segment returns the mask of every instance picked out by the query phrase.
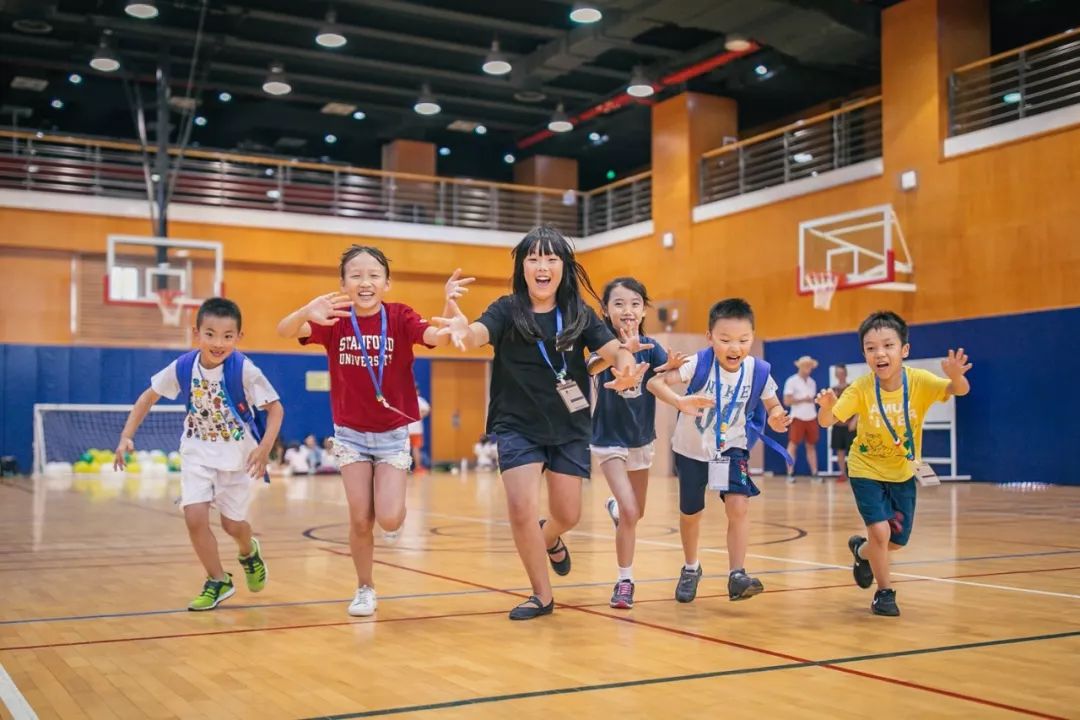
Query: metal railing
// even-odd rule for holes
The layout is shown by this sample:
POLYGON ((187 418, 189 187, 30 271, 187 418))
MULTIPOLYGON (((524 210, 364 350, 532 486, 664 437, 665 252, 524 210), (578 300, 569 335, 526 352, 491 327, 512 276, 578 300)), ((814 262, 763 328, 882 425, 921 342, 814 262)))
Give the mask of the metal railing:
MULTIPOLYGON (((187 150, 176 176, 171 202, 211 206, 315 214, 364 219, 519 232, 525 232, 539 224, 550 222, 572 236, 596 233, 648 219, 651 214, 651 182, 647 173, 587 192, 380 171, 270 157, 187 150)), ((136 144, 101 139, 53 136, 19 131, 0 131, 0 188, 8 188, 148 200, 142 149, 136 144)))
POLYGON ((583 235, 587 236, 649 220, 652 216, 652 183, 651 172, 643 172, 595 189, 586 193, 583 208, 583 235))
POLYGON ((784 127, 706 152, 702 155, 699 176, 699 205, 816 175, 882 156, 882 125, 881 100, 879 96, 849 104, 837 110, 793 123, 784 127))
POLYGON ((949 118, 949 132, 951 136, 960 135, 1068 106, 1080 102, 1080 31, 1070 30, 958 68, 950 75, 948 84, 949 118))

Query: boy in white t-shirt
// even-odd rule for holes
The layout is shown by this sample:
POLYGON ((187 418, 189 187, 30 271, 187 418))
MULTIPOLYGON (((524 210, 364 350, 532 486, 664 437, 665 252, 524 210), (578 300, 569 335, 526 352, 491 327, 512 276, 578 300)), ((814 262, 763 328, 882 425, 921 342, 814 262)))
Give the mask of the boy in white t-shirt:
POLYGON ((134 434, 154 403, 162 397, 186 399, 188 411, 181 440, 181 502, 192 545, 207 574, 202 592, 187 606, 192 611, 210 610, 235 593, 232 576, 223 569, 209 519, 210 503, 218 507, 223 529, 236 541, 248 588, 254 593, 264 589, 268 571, 259 544, 246 520, 253 479, 262 478, 285 413, 275 390, 255 364, 234 349, 242 336, 240 310, 234 302, 223 298, 210 298, 200 306, 196 319, 197 349, 182 356, 152 377, 150 388, 142 393, 129 415, 116 450, 115 468, 124 469, 127 454, 135 451, 134 434), (267 411, 266 428, 260 433, 253 408, 267 411))
POLYGON ((749 499, 761 493, 748 473, 749 449, 758 438, 783 455, 783 448, 764 435, 764 421, 776 432, 784 432, 792 420, 776 397, 777 385, 769 373, 768 362, 749 356, 754 337, 754 319, 751 307, 744 299, 734 298, 718 302, 710 309, 708 338, 711 344, 679 368, 653 377, 646 386, 658 399, 680 410, 672 442, 679 482, 680 532, 685 561, 675 592, 676 601, 687 603, 695 598, 702 571, 698 557, 700 526, 707 489, 719 490, 728 519, 727 548, 730 564, 728 586, 729 600, 745 600, 763 591, 762 582, 746 573, 744 566, 749 537, 749 499), (686 395, 680 395, 670 386, 689 382, 686 395))

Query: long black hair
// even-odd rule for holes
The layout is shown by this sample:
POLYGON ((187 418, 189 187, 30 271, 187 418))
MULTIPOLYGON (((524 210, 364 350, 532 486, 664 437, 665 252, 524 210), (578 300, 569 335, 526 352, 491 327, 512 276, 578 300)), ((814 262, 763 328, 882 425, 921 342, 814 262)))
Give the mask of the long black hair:
POLYGON ((512 320, 519 334, 529 341, 542 340, 542 334, 535 319, 524 273, 524 263, 527 256, 534 252, 559 256, 563 263, 562 277, 556 292, 556 305, 564 314, 564 329, 556 338, 556 349, 569 350, 588 324, 588 308, 582 297, 582 289, 594 299, 600 301, 586 271, 576 259, 573 247, 568 239, 551 225, 541 225, 527 233, 512 251, 514 263, 513 280, 512 320))
MULTIPOLYGON (((608 304, 613 290, 618 287, 623 287, 640 296, 645 307, 650 307, 650 299, 644 285, 634 277, 625 276, 614 278, 605 285, 602 294, 602 307, 604 320, 613 333, 618 337, 618 332, 608 313, 608 304)), ((641 336, 645 334, 644 317, 643 317, 638 331, 641 336)))

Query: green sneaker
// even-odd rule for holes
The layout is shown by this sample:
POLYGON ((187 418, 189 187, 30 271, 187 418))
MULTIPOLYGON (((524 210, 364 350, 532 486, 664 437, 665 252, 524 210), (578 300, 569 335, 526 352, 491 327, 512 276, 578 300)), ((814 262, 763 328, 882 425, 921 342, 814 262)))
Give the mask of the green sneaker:
POLYGON ((231 574, 226 573, 226 580, 220 581, 208 578, 205 583, 202 591, 188 606, 189 611, 204 611, 212 609, 235 593, 235 589, 231 574))
POLYGON ((243 568, 248 589, 252 592, 258 592, 265 588, 268 578, 268 569, 261 556, 261 547, 257 538, 251 537, 252 551, 247 557, 238 557, 238 560, 243 568))

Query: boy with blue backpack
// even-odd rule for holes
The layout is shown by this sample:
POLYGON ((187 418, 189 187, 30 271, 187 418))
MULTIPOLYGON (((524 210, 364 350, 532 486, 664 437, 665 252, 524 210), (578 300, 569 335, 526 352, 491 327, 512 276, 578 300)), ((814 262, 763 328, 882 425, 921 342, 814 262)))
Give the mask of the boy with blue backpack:
POLYGON ((764 434, 765 422, 776 432, 785 432, 792 420, 777 398, 777 387, 766 361, 749 355, 754 339, 754 318, 751 306, 743 299, 733 298, 720 301, 710 309, 708 338, 711 343, 679 368, 653 377, 646 386, 658 399, 680 410, 672 442, 680 490, 680 533, 685 560, 675 592, 676 601, 687 603, 694 600, 702 573, 698 555, 700 526, 706 490, 719 491, 728 517, 727 542, 729 565, 728 593, 731 601, 747 599, 764 591, 761 581, 747 574, 744 565, 749 536, 749 499, 761 493, 749 475, 749 450, 759 438, 790 462, 790 458, 783 447, 764 434), (689 382, 686 395, 679 395, 671 386, 689 382))
POLYGON ((265 478, 269 454, 276 440, 285 412, 272 385, 252 362, 234 348, 242 336, 240 310, 234 302, 223 298, 210 298, 201 305, 196 316, 197 349, 184 354, 151 378, 151 387, 142 393, 130 412, 116 450, 115 469, 124 469, 127 454, 135 451, 134 435, 153 404, 162 397, 180 400, 188 409, 180 444, 181 464, 181 503, 192 545, 207 574, 202 592, 187 606, 190 611, 210 610, 235 593, 231 575, 223 570, 208 511, 212 502, 220 510, 222 528, 237 542, 240 561, 249 591, 259 592, 266 586, 267 570, 259 543, 246 519, 251 493, 251 479, 265 478), (265 426, 256 409, 266 411, 265 426))

